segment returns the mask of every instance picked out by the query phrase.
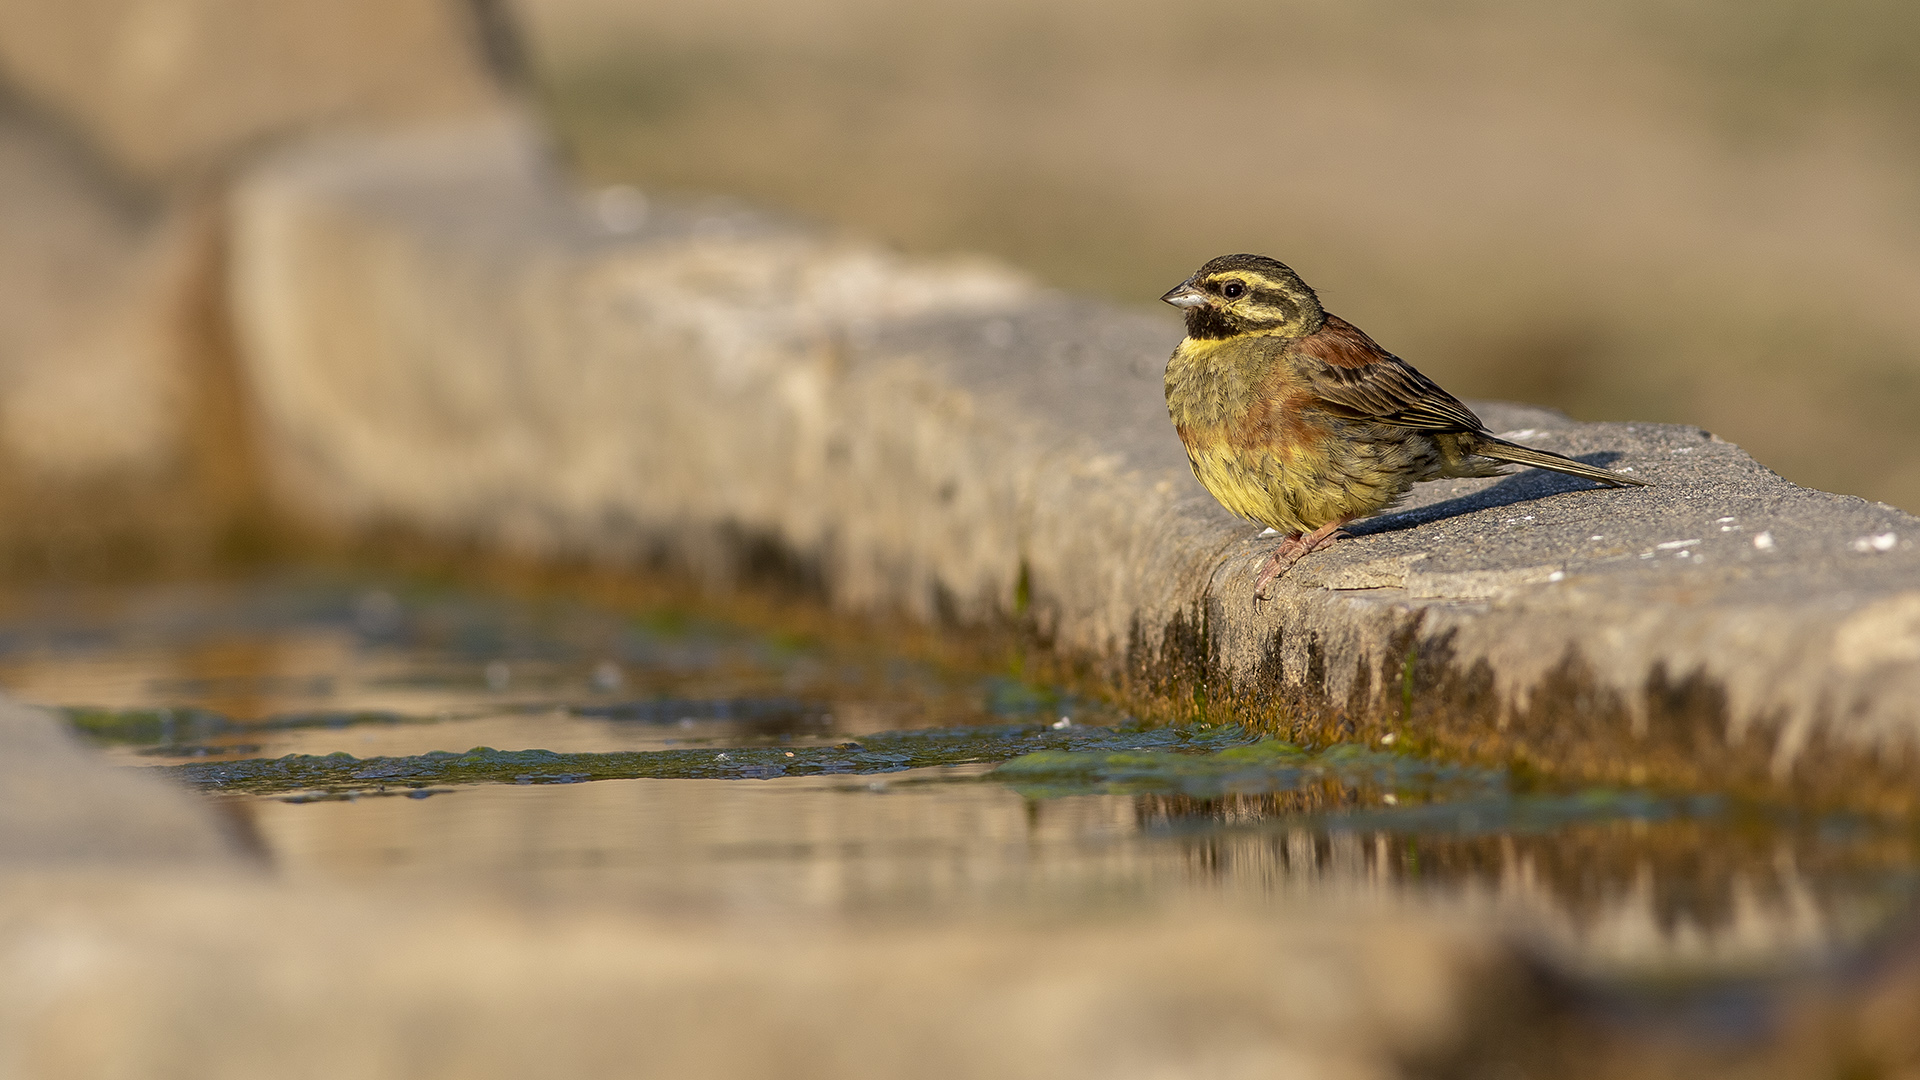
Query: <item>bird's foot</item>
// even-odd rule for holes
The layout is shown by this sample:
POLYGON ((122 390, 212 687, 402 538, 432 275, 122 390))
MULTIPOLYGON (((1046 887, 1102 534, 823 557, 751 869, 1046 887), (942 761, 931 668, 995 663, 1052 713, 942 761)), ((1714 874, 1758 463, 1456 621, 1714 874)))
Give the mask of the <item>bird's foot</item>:
POLYGON ((1348 537, 1340 528, 1347 522, 1338 520, 1306 534, 1289 537, 1281 542, 1269 555, 1257 576, 1254 593, 1256 600, 1270 600, 1268 589, 1272 582, 1283 576, 1304 556, 1332 545, 1336 541, 1348 537))
POLYGON ((1257 600, 1264 601, 1269 599, 1268 589, 1271 582, 1282 576, 1306 553, 1300 546, 1301 537, 1289 537, 1273 550, 1262 565, 1255 583, 1254 595, 1257 600))

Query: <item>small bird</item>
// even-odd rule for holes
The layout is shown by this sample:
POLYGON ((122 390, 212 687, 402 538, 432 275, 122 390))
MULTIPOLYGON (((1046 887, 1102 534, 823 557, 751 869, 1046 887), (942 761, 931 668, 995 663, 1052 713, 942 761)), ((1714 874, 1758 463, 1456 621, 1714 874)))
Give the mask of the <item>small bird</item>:
POLYGON ((1337 540, 1342 526, 1397 504, 1417 481, 1503 475, 1502 463, 1524 464, 1582 477, 1609 486, 1649 486, 1639 479, 1496 438, 1468 407, 1356 327, 1324 310, 1313 290, 1288 266, 1263 255, 1235 254, 1213 259, 1161 298, 1185 311, 1187 334, 1168 363, 1164 382, 1169 412, 1197 479, 1227 509, 1286 536, 1262 566, 1254 588, 1258 598, 1300 558, 1337 540))

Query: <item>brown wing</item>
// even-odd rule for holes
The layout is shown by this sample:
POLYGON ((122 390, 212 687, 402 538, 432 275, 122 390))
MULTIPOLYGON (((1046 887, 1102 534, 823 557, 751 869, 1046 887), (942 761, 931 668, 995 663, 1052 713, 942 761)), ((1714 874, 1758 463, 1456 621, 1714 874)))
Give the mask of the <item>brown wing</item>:
POLYGON ((1421 430, 1440 432, 1483 432, 1486 426, 1470 409, 1407 363, 1378 346, 1365 332, 1330 314, 1321 330, 1293 343, 1292 351, 1304 361, 1297 365, 1309 388, 1328 412, 1350 419, 1368 419, 1421 430))

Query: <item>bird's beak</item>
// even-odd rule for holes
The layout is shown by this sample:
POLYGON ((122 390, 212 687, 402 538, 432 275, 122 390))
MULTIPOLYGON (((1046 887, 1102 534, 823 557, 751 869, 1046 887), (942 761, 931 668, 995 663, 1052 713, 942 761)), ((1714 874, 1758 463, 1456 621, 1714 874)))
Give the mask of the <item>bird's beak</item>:
POLYGON ((1182 308, 1193 308, 1206 304, 1208 300, 1207 296, 1193 285, 1190 279, 1164 294, 1161 298, 1165 303, 1182 308))

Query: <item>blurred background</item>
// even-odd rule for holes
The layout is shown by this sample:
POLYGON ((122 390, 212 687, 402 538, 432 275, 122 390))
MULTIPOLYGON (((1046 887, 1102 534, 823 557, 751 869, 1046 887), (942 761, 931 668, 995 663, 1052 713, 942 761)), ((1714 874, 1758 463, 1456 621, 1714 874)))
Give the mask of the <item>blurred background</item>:
POLYGON ((223 292, 226 191, 274 149, 322 131, 496 118, 530 105, 583 189, 629 184, 653 196, 724 195, 917 252, 995 254, 1057 287, 1157 312, 1172 341, 1179 323, 1154 299, 1210 256, 1241 250, 1273 254, 1297 268, 1334 309, 1462 396, 1538 402, 1583 418, 1693 423, 1734 441, 1795 482, 1920 509, 1920 135, 1920 11, 1892 0, 1519 3, 1515 0, 1148 4, 1137 0, 986 0, 937 8, 866 0, 719 0, 693 5, 614 0, 395 0, 310 7, 228 0, 0 0, 0 506, 0 578, 26 581, 270 561, 298 547, 269 499, 223 292))
POLYGON ((1920 508, 1920 128, 1920 8, 1893 0, 1579 0, 1549 5, 1503 0, 1232 3, 1221 0, 984 0, 938 7, 867 0, 717 0, 695 5, 606 0, 515 0, 536 93, 587 181, 730 194, 858 230, 920 253, 970 249, 1004 256, 1057 286, 1142 306, 1217 253, 1267 252, 1296 267, 1336 311, 1461 395, 1544 403, 1583 418, 1697 424, 1739 444, 1794 482, 1920 508))

